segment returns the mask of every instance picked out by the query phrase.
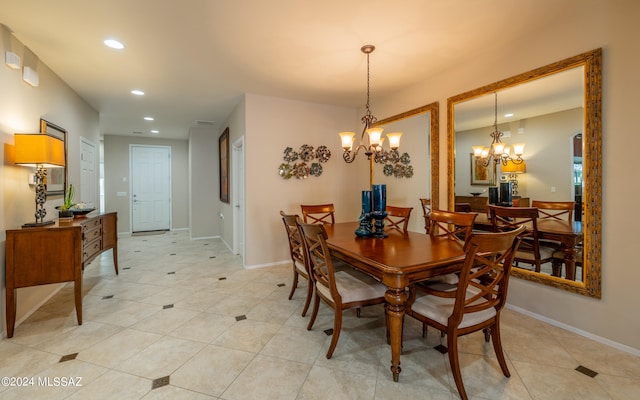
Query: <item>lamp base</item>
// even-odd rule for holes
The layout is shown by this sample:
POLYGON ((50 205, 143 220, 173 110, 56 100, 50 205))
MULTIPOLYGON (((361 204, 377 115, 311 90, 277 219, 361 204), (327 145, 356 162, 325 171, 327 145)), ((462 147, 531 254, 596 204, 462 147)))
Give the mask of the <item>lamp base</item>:
POLYGON ((33 227, 40 227, 54 224, 55 222, 54 220, 50 220, 48 221, 38 222, 34 222, 26 223, 22 225, 22 228, 33 227))

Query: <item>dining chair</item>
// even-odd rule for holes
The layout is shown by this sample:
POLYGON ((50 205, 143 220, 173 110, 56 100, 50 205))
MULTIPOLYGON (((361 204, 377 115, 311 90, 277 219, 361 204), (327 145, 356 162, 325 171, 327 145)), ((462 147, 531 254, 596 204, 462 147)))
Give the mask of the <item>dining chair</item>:
POLYGON ((331 343, 326 355, 327 359, 331 358, 337 344, 340 335, 344 310, 371 305, 384 304, 385 298, 386 286, 369 276, 354 269, 336 271, 326 242, 327 234, 323 224, 314 224, 298 223, 303 239, 304 258, 309 262, 311 279, 315 286, 315 294, 313 311, 306 330, 311 330, 317 317, 321 298, 327 304, 334 309, 334 325, 331 343))
POLYGON ((455 291, 440 291, 427 288, 424 292, 411 291, 406 314, 427 325, 431 326, 447 334, 447 351, 451 369, 459 395, 464 400, 468 399, 463 382, 458 354, 458 337, 482 330, 489 330, 495 353, 502 371, 506 378, 510 376, 503 352, 500 331, 500 315, 506 301, 509 278, 515 253, 520 241, 519 237, 525 230, 524 225, 512 231, 492 233, 473 233, 470 237, 465 253, 465 257, 460 274, 460 280, 455 291))
POLYGON ((517 267, 520 262, 533 265, 535 272, 540 272, 542 264, 552 261, 553 253, 556 249, 540 242, 537 226, 537 222, 539 214, 537 207, 508 207, 489 205, 491 223, 494 231, 506 231, 514 229, 522 225, 528 226, 525 233, 521 236, 522 240, 514 258, 517 267))
MULTIPOLYGON (((429 222, 429 228, 427 232, 431 237, 445 237, 452 240, 458 241, 466 246, 468 240, 472 233, 472 231, 477 214, 476 213, 454 212, 439 210, 432 210, 429 222)), ((445 275, 434 277, 423 282, 418 283, 418 285, 436 288, 443 290, 454 290, 458 281, 458 273, 451 273, 445 275)), ((426 334, 425 330, 422 334, 426 334)))
POLYGON ((293 276, 292 287, 288 298, 291 300, 298 286, 299 277, 305 278, 308 282, 306 300, 301 315, 305 316, 307 312, 313 296, 313 284, 310 277, 308 265, 305 261, 302 239, 297 223, 300 220, 298 215, 292 214, 287 214, 282 211, 280 211, 287 235, 292 263, 293 276))
POLYGON ((575 207, 575 201, 547 201, 533 200, 531 206, 539 209, 539 219, 546 219, 573 222, 573 214, 575 207))
MULTIPOLYGON (((562 267, 565 262, 565 252, 562 250, 555 250, 552 256, 552 276, 562 277, 562 267)), ((583 263, 584 253, 583 248, 581 245, 577 250, 575 256, 575 264, 576 270, 583 267, 584 261, 583 263)), ((579 276, 581 281, 582 273, 578 274, 576 271, 576 279, 577 281, 579 276)))
POLYGON ((423 212, 423 216, 425 221, 425 232, 428 233, 429 227, 429 218, 431 211, 431 200, 429 199, 423 198, 419 198, 423 212))
POLYGON ((466 243, 471 234, 477 214, 476 213, 458 212, 453 212, 441 210, 433 210, 431 213, 429 224, 428 234, 435 237, 441 236, 445 236, 453 240, 458 240, 466 243))
POLYGON ((386 209, 387 215, 385 218, 386 228, 388 230, 396 230, 401 233, 406 233, 408 229, 408 225, 410 217, 411 212, 414 207, 399 207, 386 205, 386 209))
POLYGON ((334 216, 335 210, 334 206, 331 202, 330 204, 308 205, 301 205, 301 207, 304 223, 313 223, 334 224, 335 220, 334 216))

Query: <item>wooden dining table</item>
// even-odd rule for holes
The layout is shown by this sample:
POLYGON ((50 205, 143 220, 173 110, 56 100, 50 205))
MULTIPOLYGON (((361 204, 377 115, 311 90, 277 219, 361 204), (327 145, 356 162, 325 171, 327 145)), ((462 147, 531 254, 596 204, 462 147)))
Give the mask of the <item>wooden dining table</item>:
POLYGON ((403 323, 402 324, 408 297, 407 288, 413 283, 460 270, 464 254, 462 244, 456 241, 440 237, 432 237, 424 233, 410 232, 388 232, 388 238, 357 237, 354 232, 358 227, 357 221, 325 225, 328 238, 327 243, 332 255, 350 264, 356 268, 380 280, 388 288, 385 295, 389 334, 392 356, 390 369, 393 375, 393 380, 397 382, 401 371, 400 363, 403 323))
MULTIPOLYGON (((576 280, 576 256, 579 252, 579 247, 583 242, 584 237, 582 223, 581 221, 566 221, 554 219, 538 219, 536 223, 538 232, 539 239, 548 240, 552 240, 560 242, 561 248, 564 254, 565 276, 566 280, 576 280)), ((486 213, 478 213, 474 223, 474 228, 489 231, 493 230, 492 222, 486 213)), ((524 225, 531 229, 530 223, 524 225)))

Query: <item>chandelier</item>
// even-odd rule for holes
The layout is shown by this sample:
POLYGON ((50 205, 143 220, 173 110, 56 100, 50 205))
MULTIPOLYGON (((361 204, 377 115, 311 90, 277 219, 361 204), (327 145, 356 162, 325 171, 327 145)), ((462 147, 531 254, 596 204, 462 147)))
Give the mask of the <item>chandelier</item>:
POLYGON ((481 145, 479 146, 472 146, 474 156, 477 165, 488 167, 492 160, 495 168, 499 163, 506 167, 508 163, 521 164, 525 161, 522 158, 525 144, 522 143, 513 145, 514 156, 512 157, 510 154, 511 149, 500 140, 504 133, 498 130, 497 119, 497 92, 494 92, 495 98, 494 130, 490 135, 492 138, 492 143, 488 148, 481 145))
MULTIPOLYGON (((369 54, 375 50, 375 46, 371 45, 365 45, 360 49, 367 57, 367 92, 366 113, 361 119, 364 127, 360 137, 360 141, 354 150, 355 132, 343 132, 339 133, 341 139, 343 150, 343 158, 345 162, 352 163, 361 149, 371 162, 385 163, 388 160, 395 160, 400 158, 398 150, 400 143, 401 132, 394 132, 386 135, 389 140, 390 151, 385 150, 382 146, 384 139, 382 136, 383 128, 377 127, 371 127, 377 122, 377 118, 371 113, 370 106, 370 85, 369 62, 369 54)), ((370 180, 372 181, 372 175, 370 180)))

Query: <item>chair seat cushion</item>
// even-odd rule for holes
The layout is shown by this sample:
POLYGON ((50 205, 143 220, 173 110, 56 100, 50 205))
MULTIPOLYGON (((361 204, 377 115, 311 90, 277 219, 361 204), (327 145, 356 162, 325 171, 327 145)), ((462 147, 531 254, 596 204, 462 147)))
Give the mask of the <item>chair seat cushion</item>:
MULTIPOLYGON (((384 297, 386 290, 385 286, 373 278, 361 272, 352 269, 348 271, 344 270, 335 272, 336 287, 342 298, 342 303, 356 302, 374 298, 384 297)), ((329 288, 324 285, 317 283, 317 290, 327 297, 332 298, 329 288)))
POLYGON ((305 275, 305 276, 307 275, 306 266, 302 263, 298 261, 296 261, 294 262, 296 270, 301 274, 305 275))
MULTIPOLYGON (((452 314, 455 298, 446 298, 430 295, 426 295, 417 298, 411 307, 412 311, 426 317, 443 325, 448 325, 448 319, 452 314)), ((496 313, 495 308, 491 307, 487 309, 473 313, 465 314, 458 328, 463 328, 475 325, 495 317, 496 313)), ((480 304, 486 301, 482 299, 479 299, 472 304, 480 304)), ((468 290, 468 296, 473 295, 474 291, 468 290)))

